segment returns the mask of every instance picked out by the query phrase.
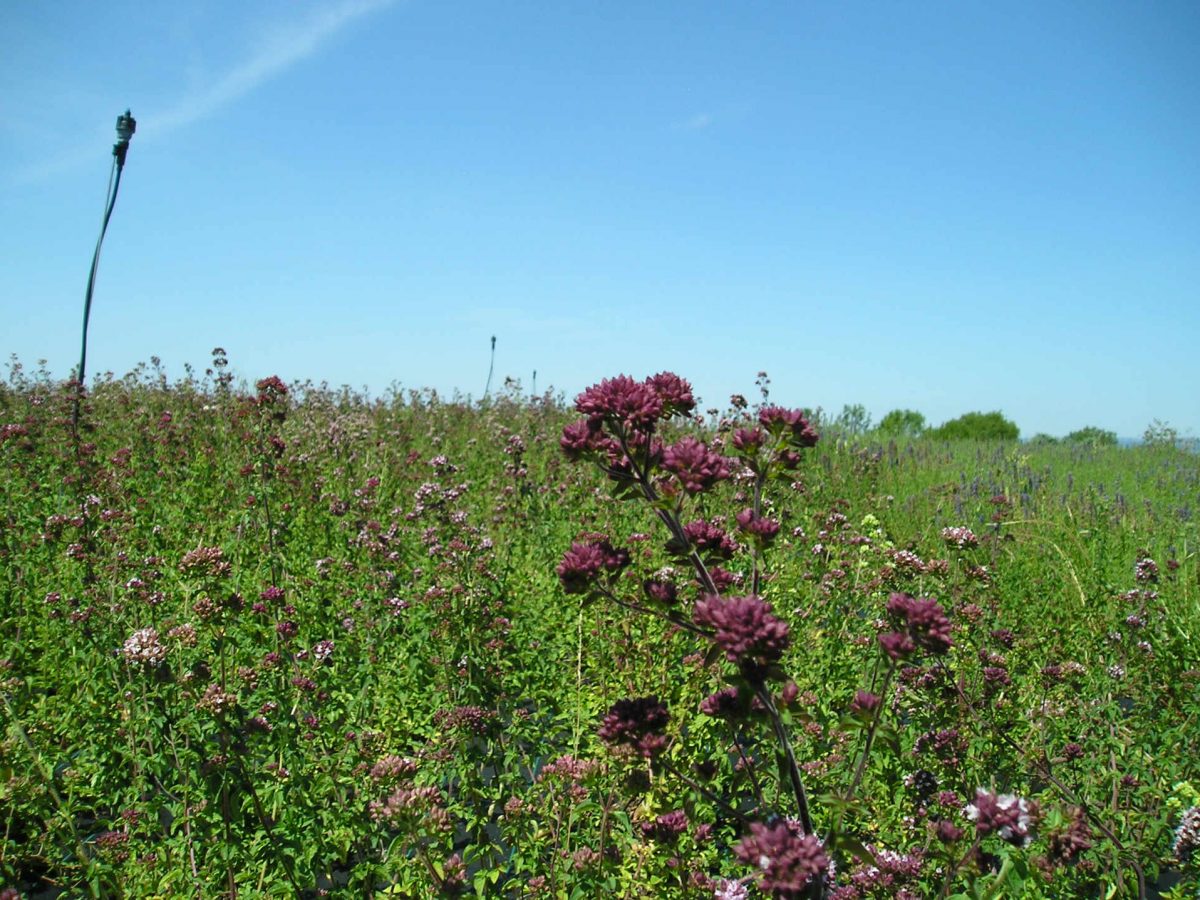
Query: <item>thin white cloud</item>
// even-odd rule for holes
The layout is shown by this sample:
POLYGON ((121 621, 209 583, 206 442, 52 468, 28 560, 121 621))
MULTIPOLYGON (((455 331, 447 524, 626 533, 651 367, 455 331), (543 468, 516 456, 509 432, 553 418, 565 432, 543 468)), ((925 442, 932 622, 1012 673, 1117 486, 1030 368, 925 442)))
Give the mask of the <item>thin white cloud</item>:
POLYGON ((713 116, 709 113, 703 112, 695 115, 685 121, 681 126, 687 130, 702 130, 707 128, 713 124, 713 116))
POLYGON ((159 135, 204 119, 256 89, 269 80, 312 54, 325 42, 353 21, 391 5, 395 0, 347 0, 335 6, 319 9, 305 21, 277 31, 266 40, 256 53, 205 87, 188 95, 162 113, 146 117, 144 133, 148 136, 159 135))
MULTIPOLYGON (((337 4, 320 7, 302 21, 281 26, 269 34, 249 57, 209 82, 194 89, 160 112, 135 110, 138 123, 137 139, 139 144, 208 118, 310 56, 340 31, 355 21, 392 5, 396 0, 344 0, 337 4)), ((112 129, 104 129, 86 142, 17 170, 8 181, 16 184, 34 182, 96 161, 98 150, 114 139, 112 129)))

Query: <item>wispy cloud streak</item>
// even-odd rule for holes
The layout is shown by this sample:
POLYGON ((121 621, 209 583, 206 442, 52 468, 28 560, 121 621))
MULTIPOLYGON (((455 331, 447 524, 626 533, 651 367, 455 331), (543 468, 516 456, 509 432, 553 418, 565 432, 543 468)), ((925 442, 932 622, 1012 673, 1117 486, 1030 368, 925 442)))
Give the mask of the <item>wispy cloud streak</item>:
POLYGON ((212 115, 312 54, 324 43, 352 22, 392 4, 395 0, 350 0, 331 7, 319 9, 304 22, 278 31, 268 39, 256 53, 205 87, 189 95, 158 115, 147 116, 145 132, 147 136, 158 135, 192 124, 212 115))
MULTIPOLYGON (((343 0, 343 2, 318 8, 301 21, 280 27, 265 37, 255 51, 232 68, 203 85, 192 90, 161 111, 135 109, 138 122, 137 143, 141 144, 208 118, 309 57, 340 31, 355 21, 392 5, 396 0, 343 0)), ((112 140, 112 129, 106 129, 84 143, 17 170, 8 181, 15 184, 35 182, 95 161, 99 147, 112 140)))

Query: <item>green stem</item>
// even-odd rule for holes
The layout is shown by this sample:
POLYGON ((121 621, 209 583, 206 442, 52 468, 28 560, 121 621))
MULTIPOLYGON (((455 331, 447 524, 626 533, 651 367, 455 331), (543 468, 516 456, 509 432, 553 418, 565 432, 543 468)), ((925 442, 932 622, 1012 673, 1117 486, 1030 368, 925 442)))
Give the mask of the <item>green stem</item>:
POLYGON ((10 726, 30 754, 60 814, 67 824, 72 834, 76 852, 88 875, 86 883, 89 895, 99 900, 100 895, 96 886, 96 880, 93 876, 95 862, 89 853, 81 838, 65 802, 53 783, 53 775, 18 720, 9 702, 7 695, 0 695, 10 721, 10 726))

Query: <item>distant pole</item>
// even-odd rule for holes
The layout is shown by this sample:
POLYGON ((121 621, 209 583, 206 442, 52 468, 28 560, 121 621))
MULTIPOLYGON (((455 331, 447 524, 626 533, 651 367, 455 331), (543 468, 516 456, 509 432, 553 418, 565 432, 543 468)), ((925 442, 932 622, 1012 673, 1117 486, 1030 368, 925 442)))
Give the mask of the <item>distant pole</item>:
POLYGON ((532 373, 531 398, 532 399, 536 398, 537 394, 536 387, 537 371, 535 368, 532 373))
POLYGON ((77 439, 80 407, 84 386, 87 349, 87 338, 94 287, 104 238, 114 209, 130 140, 136 130, 136 122, 128 108, 124 114, 119 116, 116 123, 117 141, 113 147, 113 163, 110 172, 109 187, 101 229, 94 253, 86 289, 82 330, 81 353, 77 371, 72 420, 72 429, 77 439))
POLYGON ((491 354, 487 379, 487 383, 485 389, 484 397, 488 396, 494 368, 494 362, 496 341, 496 337, 494 334, 491 338, 491 354))

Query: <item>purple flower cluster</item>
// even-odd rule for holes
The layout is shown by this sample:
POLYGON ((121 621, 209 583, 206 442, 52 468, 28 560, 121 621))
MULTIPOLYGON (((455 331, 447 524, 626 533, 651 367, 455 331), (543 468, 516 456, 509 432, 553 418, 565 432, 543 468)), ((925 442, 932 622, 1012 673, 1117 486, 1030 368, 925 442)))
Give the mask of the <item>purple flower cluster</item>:
POLYGON ((696 405, 691 386, 686 380, 671 372, 662 372, 650 377, 647 382, 660 398, 665 415, 687 415, 693 411, 696 405))
POLYGON ((858 900, 871 896, 884 896, 896 898, 914 898, 918 896, 902 886, 920 876, 924 861, 924 852, 920 849, 915 849, 907 854, 866 845, 872 856, 873 862, 860 864, 854 868, 849 877, 849 884, 840 887, 831 893, 832 900, 858 900))
POLYGON ((891 593, 887 605, 887 612, 900 630, 879 635, 879 642, 888 656, 895 660, 910 657, 918 648, 937 654, 945 654, 953 644, 951 637, 951 625, 943 609, 937 601, 931 598, 916 598, 904 593, 891 593))
POLYGON ((756 671, 779 660, 790 644, 789 628, 786 623, 774 616, 770 604, 755 595, 727 598, 709 597, 697 603, 692 616, 696 624, 714 630, 714 641, 725 653, 727 659, 740 665, 744 672, 748 670, 756 671))
POLYGON ((206 711, 219 718, 233 709, 237 704, 237 696, 221 688, 219 684, 214 684, 209 685, 196 704, 197 709, 206 711))
POLYGON ((749 900, 749 895, 748 890, 745 884, 738 880, 721 879, 714 886, 713 900, 749 900))
POLYGON ((616 702, 605 717, 598 732, 599 738, 610 745, 631 747, 648 759, 656 755, 666 746, 667 739, 664 733, 670 718, 667 708, 656 696, 625 698, 616 702))
POLYGON ((571 594, 587 593, 601 574, 617 575, 631 562, 628 551, 613 547, 609 541, 602 539, 585 542, 575 542, 565 554, 556 571, 566 593, 571 594))
POLYGON ((740 453, 752 456, 764 445, 765 435, 762 429, 758 427, 748 429, 744 428, 737 429, 734 433, 732 439, 733 446, 740 453))
POLYGON ((473 705, 465 705, 436 711, 434 715, 434 723, 445 732, 460 730, 476 734, 486 734, 491 728, 497 717, 497 712, 473 705))
POLYGON ((381 800, 373 800, 368 803, 368 813, 371 819, 399 830, 403 825, 420 823, 424 827, 444 831, 451 827, 451 819, 444 805, 444 799, 440 790, 433 786, 416 787, 406 783, 381 800))
POLYGON ((280 397, 285 397, 288 393, 288 389, 285 383, 276 375, 272 375, 256 381, 256 387, 261 401, 269 402, 280 397))
POLYGON ((662 464, 665 469, 676 477, 681 487, 689 494, 700 494, 731 475, 730 462, 727 458, 712 450, 704 443, 690 436, 686 436, 664 449, 662 464))
POLYGON ((815 836, 803 834, 798 824, 790 821, 779 821, 772 825, 755 822, 750 824, 750 833, 734 849, 736 855, 743 862, 759 870, 759 886, 762 891, 782 900, 800 900, 814 880, 822 878, 829 868, 830 862, 819 840, 815 836))
MULTIPOLYGON (((729 560, 737 550, 737 544, 714 522, 699 519, 686 524, 682 530, 690 543, 699 553, 707 558, 729 560)), ((686 553, 688 548, 681 548, 672 543, 667 546, 672 552, 686 553)))
POLYGON ((223 552, 220 547, 208 547, 200 546, 195 549, 184 554, 180 562, 179 568, 186 574, 206 575, 212 577, 225 577, 229 575, 232 569, 230 563, 224 559, 223 552))
POLYGON ((876 694, 863 690, 858 690, 850 706, 851 715, 861 718, 868 718, 881 704, 881 698, 876 694))
POLYGON ((416 763, 410 758, 389 754, 378 760, 370 770, 370 776, 374 781, 383 782, 393 781, 413 775, 416 770, 416 763))
POLYGON ((1048 857, 1051 862, 1058 865, 1066 865, 1074 861, 1093 845, 1092 833, 1082 809, 1071 809, 1071 817, 1067 826, 1056 830, 1047 835, 1048 857))
POLYGON ((644 837, 666 844, 675 843, 687 830, 690 821, 683 809, 657 816, 652 822, 643 822, 641 828, 644 837))
POLYGON ((779 521, 758 515, 753 509, 747 508, 735 516, 739 529, 743 532, 751 536, 765 546, 773 542, 780 530, 780 525, 779 521))
POLYGON ((589 419, 582 419, 564 427, 560 441, 560 447, 566 456, 573 461, 594 455, 610 455, 619 450, 617 443, 605 435, 599 423, 589 419))
POLYGON ((643 591, 648 599, 657 604, 669 607, 675 605, 678 599, 678 589, 674 579, 676 573, 669 566, 654 572, 652 577, 644 580, 642 584, 643 591))
POLYGON ((714 718, 731 719, 738 718, 744 713, 746 706, 736 686, 730 686, 719 690, 701 701, 700 710, 703 714, 714 718))
POLYGON ((593 776, 600 770, 601 766, 597 760, 580 759, 568 754, 559 757, 553 761, 544 765, 538 775, 536 781, 540 783, 552 778, 575 783, 581 782, 593 776))
POLYGON ((761 408, 758 418, 760 425, 773 435, 784 435, 793 446, 804 448, 816 446, 819 436, 801 409, 789 410, 774 405, 761 408))
POLYGON ((614 424, 624 429, 650 431, 665 412, 663 399, 651 384, 637 381, 624 374, 611 379, 606 379, 588 388, 576 398, 575 409, 597 425, 614 424))

